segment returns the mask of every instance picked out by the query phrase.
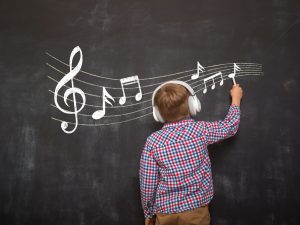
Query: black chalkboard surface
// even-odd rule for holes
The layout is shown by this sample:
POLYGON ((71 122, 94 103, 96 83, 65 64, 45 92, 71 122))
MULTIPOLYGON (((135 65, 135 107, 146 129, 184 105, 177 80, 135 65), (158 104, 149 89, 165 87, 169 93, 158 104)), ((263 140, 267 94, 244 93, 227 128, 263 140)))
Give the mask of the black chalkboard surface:
POLYGON ((299 110, 300 2, 295 0, 251 1, 230 0, 226 1, 206 0, 174 1, 118 0, 84 1, 46 0, 30 1, 1 1, 0 6, 0 47, 1 51, 0 70, 1 74, 0 91, 1 95, 0 162, 0 225, 52 225, 143 224, 144 220, 140 200, 138 171, 140 155, 147 136, 162 127, 151 117, 151 92, 159 83, 172 78, 186 80, 197 71, 197 61, 206 71, 199 71, 198 86, 193 85, 202 104, 202 112, 196 116, 196 120, 218 120, 224 117, 230 104, 229 93, 232 82, 227 75, 233 72, 234 63, 241 68, 236 75, 236 81, 242 85, 244 93, 240 128, 236 136, 209 147, 212 164, 215 195, 210 205, 212 224, 218 225, 277 224, 300 224, 299 210, 300 198, 299 183, 300 167, 299 110), (216 88, 212 90, 212 80, 208 81, 207 94, 203 93, 203 78, 220 71, 224 74, 224 84, 220 86, 221 77, 216 78, 216 88), (58 109, 55 100, 55 89, 60 81, 62 85, 58 93, 57 103, 65 109, 73 110, 85 107, 77 114, 67 114, 58 109), (120 79, 131 77, 123 82, 125 95, 129 96, 122 105, 119 101, 122 94, 120 79), (139 101, 135 98, 139 90, 134 76, 138 76, 141 87, 142 97, 139 101), (78 88, 76 94, 70 91, 65 105, 63 98, 68 88, 78 88), (69 68, 71 53, 78 45, 82 53, 82 58, 78 47, 69 68), (107 97, 105 118, 103 115, 103 94, 107 97), (77 75, 63 83, 63 78, 72 73, 77 75), (99 120, 94 120, 91 116, 97 109, 99 120), (75 74, 75 66, 81 67, 75 74), (87 99, 83 105, 83 95, 87 99))

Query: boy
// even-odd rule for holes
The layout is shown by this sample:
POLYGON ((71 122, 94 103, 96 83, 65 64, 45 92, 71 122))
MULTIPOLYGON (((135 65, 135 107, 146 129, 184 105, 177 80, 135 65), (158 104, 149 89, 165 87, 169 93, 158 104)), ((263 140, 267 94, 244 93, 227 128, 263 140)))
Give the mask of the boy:
POLYGON ((154 92, 154 103, 158 109, 161 116, 166 122, 162 128, 148 137, 141 156, 140 165, 140 180, 142 204, 146 220, 144 225, 154 225, 154 223, 160 225, 208 225, 210 222, 210 215, 208 209, 208 205, 213 196, 213 186, 210 161, 207 148, 208 145, 232 136, 237 132, 240 119, 240 103, 243 93, 239 85, 233 86, 230 92, 232 98, 232 102, 227 115, 223 121, 210 122, 196 121, 190 117, 192 111, 189 100, 191 94, 186 86, 172 83, 168 83, 163 85, 158 91, 154 92), (156 214, 156 221, 153 219, 156 214))

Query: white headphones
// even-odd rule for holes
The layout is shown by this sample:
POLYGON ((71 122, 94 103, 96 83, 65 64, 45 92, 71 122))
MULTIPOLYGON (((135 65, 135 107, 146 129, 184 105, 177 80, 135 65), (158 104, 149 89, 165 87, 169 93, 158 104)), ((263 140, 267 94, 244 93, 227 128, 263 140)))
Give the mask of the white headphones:
POLYGON ((201 104, 194 91, 191 86, 186 83, 182 81, 174 80, 170 81, 169 81, 162 84, 155 89, 152 96, 153 115, 155 121, 159 122, 164 123, 165 121, 161 115, 158 108, 155 104, 154 99, 157 92, 161 87, 167 84, 176 84, 180 85, 184 87, 189 91, 190 95, 188 99, 189 110, 191 115, 194 116, 199 112, 201 111, 201 104))

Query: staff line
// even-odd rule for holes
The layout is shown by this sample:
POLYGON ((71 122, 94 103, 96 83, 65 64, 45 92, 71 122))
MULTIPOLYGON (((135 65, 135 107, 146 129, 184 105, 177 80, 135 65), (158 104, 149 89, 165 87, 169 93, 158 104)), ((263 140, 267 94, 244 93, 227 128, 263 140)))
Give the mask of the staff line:
MULTIPOLYGON (((115 122, 106 124, 79 124, 79 123, 76 125, 87 126, 99 126, 108 125, 119 124, 135 120, 139 119, 152 114, 152 112, 147 114, 146 114, 139 117, 134 118, 122 121, 115 122)), ((65 122, 65 121, 58 119, 54 117, 51 117, 51 119, 61 122, 65 122)), ((68 122, 68 124, 72 124, 74 125, 76 124, 72 122, 68 122)))
MULTIPOLYGON (((73 79, 84 84, 101 88, 105 86, 103 86, 99 85, 84 81, 80 79, 76 78, 73 79)), ((217 70, 215 71, 224 70, 226 69, 224 68, 231 67, 227 69, 231 69, 232 67, 232 65, 227 65, 229 66, 223 66, 219 68, 213 68, 213 69, 202 72, 203 73, 211 73, 211 70, 217 70)), ((60 70, 48 63, 45 64, 58 72, 62 74, 66 74, 66 73, 60 70)), ((160 83, 156 83, 147 85, 141 86, 141 88, 151 87, 152 86, 156 86, 162 83, 161 81, 160 83)), ((118 87, 111 87, 107 86, 104 88, 109 89, 118 89, 122 90, 122 88, 118 87)), ((178 79, 185 78, 191 76, 191 74, 189 74, 176 78, 178 79)), ((123 89, 136 89, 136 87, 126 87, 123 89)), ((254 68, 252 67, 243 66, 243 69, 247 69, 254 68)), ((255 68, 253 69, 257 69, 260 67, 254 67, 255 68)), ((140 78, 139 80, 141 80, 140 78)))
MULTIPOLYGON (((73 79, 76 80, 82 83, 84 83, 88 85, 99 87, 101 88, 104 87, 107 89, 115 89, 122 90, 122 88, 118 87, 110 87, 98 85, 84 81, 80 79, 76 78, 73 79)), ((65 73, 58 69, 48 63, 45 64, 52 68, 58 72, 62 74, 66 74, 65 73)), ((141 88, 143 88, 153 86, 157 86, 163 82, 158 82, 160 83, 156 83, 148 85, 141 86, 141 88)), ((191 74, 190 74, 176 78, 178 79, 185 78, 191 76, 191 74)), ((136 87, 124 87, 124 89, 136 89, 136 87)), ((218 70, 220 69, 215 69, 218 70)), ((225 66, 224 68, 226 68, 225 66)))
MULTIPOLYGON (((197 78, 196 83, 198 79, 205 76, 215 73, 216 72, 211 72, 213 73, 209 73, 204 75, 199 76, 199 78, 197 78)), ((47 77, 52 80, 58 83, 59 81, 48 75, 47 77)), ((103 97, 100 95, 96 95, 89 93, 85 93, 88 95, 89 95, 97 97, 103 97)), ((231 68, 229 69, 223 69, 222 71, 232 70, 231 69, 231 68)), ((62 85, 68 88, 72 88, 71 87, 67 85, 62 85)), ((142 95, 146 95, 151 93, 153 92, 149 92, 144 94, 142 95)), ((161 83, 157 83, 157 86, 163 83, 164 82, 159 82, 161 83)), ((189 77, 192 75, 188 74, 190 75, 184 76, 185 77, 189 77)), ((183 82, 187 82, 193 79, 190 79, 183 82)), ((129 97, 135 97, 135 95, 131 96, 126 96, 129 97)), ((184 77, 180 77, 176 79, 178 79, 178 80, 184 77)), ((100 86, 101 89, 103 87, 108 88, 104 86, 100 86)), ((133 89, 137 89, 137 87, 135 88, 130 88, 133 89)), ((122 96, 118 97, 115 98, 121 98, 122 96)))
MULTIPOLYGON (((105 106, 108 108, 122 108, 132 106, 137 105, 151 101, 151 98, 150 100, 140 101, 142 102, 134 103, 129 105, 125 105, 115 106, 114 107, 110 106, 105 106)), ((97 108, 101 107, 103 107, 99 105, 98 107, 98 105, 88 104, 87 103, 84 105, 97 108)), ((53 94, 55 93, 51 90, 47 90, 50 92, 53 94)), ((56 95, 62 98, 64 97, 59 94, 56 95)), ((82 102, 78 101, 78 103, 82 104, 82 102)), ((69 101, 73 102, 74 101, 70 99, 69 101)))
MULTIPOLYGON (((240 75, 236 75, 235 78, 238 77, 253 76, 263 76, 263 73, 257 73, 259 74, 255 74, 247 75, 249 74, 240 75)), ((206 89, 205 88, 201 88, 203 89, 200 89, 196 91, 195 92, 196 95, 199 91, 206 89)), ((232 78, 227 77, 223 80, 227 80, 232 78)), ((207 87, 211 87, 213 84, 209 85, 207 85, 207 87)), ((198 85, 194 87, 192 88, 194 88, 198 86, 200 85, 198 85)), ((240 72, 239 74, 241 74, 240 72)))
MULTIPOLYGON (((106 116, 103 117, 118 117, 126 115, 128 115, 142 111, 146 110, 147 109, 152 108, 152 106, 148 106, 150 107, 142 108, 142 109, 131 112, 126 113, 122 114, 118 114, 106 116)), ((89 114, 77 113, 77 115, 85 116, 88 117, 92 117, 92 113, 90 116, 89 114)), ((55 105, 51 104, 50 104, 51 106, 57 109, 57 107, 55 105)))
MULTIPOLYGON (((81 80, 77 78, 74 78, 74 80, 76 80, 87 85, 88 85, 101 88, 105 87, 106 88, 111 89, 115 89, 122 90, 122 88, 108 87, 100 85, 95 84, 81 80)), ((225 67, 221 69, 217 69, 217 70, 213 72, 209 71, 206 71, 207 73, 200 76, 198 77, 203 77, 214 73, 217 71, 227 71, 233 69, 231 68, 226 69, 226 67, 225 67)), ((164 82, 159 82, 161 83, 156 83, 154 84, 141 86, 141 88, 143 88, 153 86, 157 86, 163 83, 164 82)), ((192 76, 189 74, 181 77, 176 78, 179 79, 177 80, 184 78, 192 76)), ((135 87, 124 87, 124 89, 138 89, 135 87)), ((260 69, 254 67, 252 70, 255 71, 260 71, 260 69)), ((54 67, 53 68, 59 72, 63 74, 65 73, 59 70, 54 67)), ((47 77, 57 82, 57 83, 59 82, 55 79, 49 76, 47 77)), ((193 79, 188 79, 190 80, 184 81, 186 82, 191 80, 193 79)), ((249 69, 247 68, 242 68, 245 69, 249 69)), ((196 82, 197 80, 200 78, 197 78, 196 82)), ((149 93, 148 91, 147 95, 149 93)), ((63 85, 66 86, 68 85, 63 85)), ((132 97, 131 95, 130 97, 132 97)), ((52 67, 51 65, 50 66, 52 67)))
MULTIPOLYGON (((248 71, 243 70, 237 73, 238 74, 253 74, 262 73, 262 70, 246 70, 248 71)), ((193 85, 204 82, 204 79, 199 80, 198 78, 197 80, 194 80, 196 81, 189 84, 189 85, 193 85)), ((232 69, 225 69, 219 72, 222 72, 227 71, 232 69)), ((209 76, 216 73, 215 72, 213 73, 207 74, 210 75, 206 77, 211 77, 209 76)), ((227 77, 228 75, 229 74, 224 75, 223 73, 222 75, 223 77, 227 77)), ((193 87, 194 88, 200 85, 200 84, 193 87)), ((201 77, 205 77, 203 76, 198 76, 201 77)), ((192 80, 191 78, 190 80, 192 80)))
MULTIPOLYGON (((141 104, 147 102, 151 101, 151 99, 143 101, 136 103, 135 103, 128 105, 112 106, 107 106, 107 108, 121 108, 128 107, 141 104)), ((258 74, 262 74, 260 73, 250 73, 246 71, 242 71, 244 72, 240 72, 237 74, 249 74, 253 75, 258 74)), ((87 104, 87 103, 84 105, 97 108, 99 107, 103 107, 101 106, 91 104, 87 104)), ((204 81, 202 80, 197 81, 199 82, 194 82, 194 84, 201 82, 201 83, 204 81)), ((61 95, 59 94, 56 95, 60 97, 61 98, 65 98, 61 95)), ((47 90, 50 92, 53 94, 55 93, 51 90, 47 90)), ((200 85, 204 85, 202 84, 200 84, 193 87, 198 87, 200 85)), ((70 99, 69 99, 72 103, 74 101, 70 99)), ((78 103, 82 104, 82 102, 78 101, 78 103)), ((151 91, 150 93, 152 93, 151 91)))
MULTIPOLYGON (((146 78, 142 78, 139 80, 147 80, 156 79, 164 77, 167 77, 175 75, 182 73, 194 71, 198 70, 196 69, 191 69, 193 70, 188 70, 180 72, 168 74, 152 77, 146 78)), ((89 75, 104 79, 110 80, 114 80, 119 81, 119 79, 108 77, 103 76, 87 72, 83 70, 81 70, 81 72, 89 75)), ((57 61, 64 65, 69 67, 69 64, 66 63, 59 59, 47 52, 45 52, 45 54, 57 61)), ((233 64, 231 63, 222 63, 224 64, 220 64, 208 66, 204 67, 206 68, 211 68, 216 67, 222 65, 233 64)), ((243 65, 259 65, 261 66, 263 64, 253 63, 238 63, 236 64, 243 65)))
MULTIPOLYGON (((250 71, 241 71, 240 73, 239 71, 235 77, 237 77, 237 75, 244 74, 254 75, 259 74, 263 75, 263 72, 261 71, 252 71, 254 72, 250 71)), ((195 88, 199 86, 201 86, 199 85, 204 85, 205 82, 204 79, 202 79, 203 83, 203 84, 202 83, 202 82, 200 83, 200 82, 196 82, 193 84, 199 83, 201 84, 198 84, 193 87, 194 88, 195 88)), ((226 75, 226 78, 228 78, 228 75, 226 75)), ((220 80, 222 79, 214 79, 216 80, 220 80)), ((226 79, 222 78, 224 79, 223 80, 228 80, 226 79)), ((217 81, 214 82, 217 83, 217 81)))

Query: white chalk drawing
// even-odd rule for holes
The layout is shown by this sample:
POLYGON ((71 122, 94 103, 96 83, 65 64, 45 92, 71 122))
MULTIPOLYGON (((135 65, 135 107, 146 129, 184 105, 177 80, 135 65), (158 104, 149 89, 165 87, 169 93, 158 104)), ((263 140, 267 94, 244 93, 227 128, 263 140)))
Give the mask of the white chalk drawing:
POLYGON ((220 86, 222 86, 224 81, 223 79, 222 72, 219 72, 211 76, 204 79, 203 80, 205 87, 203 90, 204 95, 207 91, 207 87, 206 83, 210 80, 214 81, 213 82, 212 86, 211 87, 212 90, 216 89, 215 88, 215 81, 214 79, 218 77, 221 77, 220 86))
POLYGON ((81 89, 74 87, 74 83, 73 78, 77 75, 81 68, 83 59, 82 58, 82 52, 79 46, 76 46, 72 51, 70 57, 69 64, 70 72, 65 75, 58 83, 55 89, 54 96, 54 101, 57 108, 64 113, 69 114, 74 114, 75 118, 75 125, 73 129, 68 131, 67 129, 69 124, 69 122, 63 121, 61 123, 61 127, 64 132, 69 134, 74 132, 76 129, 78 125, 78 113, 84 108, 86 100, 85 94, 84 93, 81 89), (72 95, 73 101, 73 106, 74 106, 73 110, 67 110, 62 108, 59 104, 57 100, 58 93, 61 88, 68 82, 71 81, 71 87, 69 88, 65 91, 63 99, 66 106, 70 107, 67 101, 69 96, 72 95), (79 61, 77 65, 73 68, 72 64, 74 56, 79 52, 80 56, 79 61), (77 108, 76 95, 74 94, 79 94, 83 100, 79 109, 77 108))
POLYGON ((49 90, 49 93, 54 96, 54 104, 49 104, 54 108, 65 114, 69 114, 74 115, 75 121, 67 121, 54 117, 50 117, 55 121, 60 121, 62 130, 69 135, 74 132, 78 126, 106 126, 126 123, 132 121, 141 119, 152 114, 152 110, 151 99, 153 90, 159 85, 168 80, 174 79, 186 82, 194 89, 195 93, 201 92, 206 94, 209 87, 214 90, 217 82, 222 86, 226 80, 231 80, 236 84, 235 78, 239 77, 254 76, 263 76, 262 64, 241 62, 235 63, 226 63, 214 65, 209 65, 204 67, 197 61, 197 68, 159 76, 154 76, 142 78, 136 75, 127 77, 120 79, 111 78, 106 76, 90 73, 82 70, 82 53, 79 46, 72 50, 68 64, 46 52, 50 59, 63 66, 68 66, 68 71, 64 73, 63 68, 59 69, 47 62, 46 64, 54 73, 47 75, 50 80, 56 84, 55 90, 49 90), (76 54, 80 56, 79 61, 75 67, 72 65, 73 59, 76 54), (95 88, 102 88, 102 94, 93 93, 95 88), (59 104, 59 100, 64 102, 66 109, 62 108, 59 104), (114 92, 118 92, 122 89, 122 96, 117 96, 114 92), (84 78, 87 76, 96 79, 88 81, 84 78), (120 100, 118 105, 113 104, 116 98, 120 100), (72 130, 67 129, 70 125, 74 126, 72 130), (105 81, 105 86, 101 85, 102 81, 105 81), (131 89, 130 93, 135 95, 129 95, 128 89, 131 89), (95 102, 102 102, 102 104, 95 104, 95 102), (74 85, 74 80, 76 83, 76 88, 74 85), (59 94, 59 92, 64 92, 64 94, 59 94), (231 73, 233 64, 233 73, 231 73), (135 99, 133 103, 131 99, 135 99), (72 105, 68 105, 71 101, 72 105), (106 108, 110 108, 109 112, 106 108), (75 76, 80 73, 76 78, 75 76), (95 122, 100 120, 101 122, 95 122))
POLYGON ((205 69, 198 61, 197 63, 197 73, 192 75, 191 78, 193 80, 200 78, 199 77, 200 72, 204 72, 205 70, 205 69))
MULTIPOLYGON (((208 69, 206 74, 200 76, 198 77, 203 77, 208 75, 208 73, 210 74, 214 74, 213 70, 217 72, 218 71, 222 70, 222 72, 228 71, 232 71, 232 63, 229 63, 225 64, 220 64, 212 66, 208 66, 205 68, 210 68, 212 69, 208 69)), ((189 70, 176 73, 170 74, 168 74, 164 76, 160 76, 162 80, 163 79, 170 76, 171 75, 173 76, 173 79, 178 79, 180 80, 184 78, 191 77, 191 75, 190 74, 178 77, 174 75, 188 73, 195 70, 189 70)), ((84 81, 80 79, 76 78, 73 79, 81 83, 92 86, 101 88, 104 87, 104 86, 84 81)), ((243 63, 243 67, 246 68, 246 67, 252 70, 253 72, 253 66, 257 67, 258 68, 262 66, 259 64, 257 64, 243 63)), ((154 88, 163 82, 160 82, 162 81, 155 83, 147 85, 141 85, 141 88, 154 87, 154 88)), ((58 72, 64 75, 65 73, 52 65, 48 63, 46 63, 46 65, 58 72)), ((106 89, 113 89, 120 90, 123 88, 121 87, 105 86, 106 89)), ((90 75, 90 73, 84 72, 81 70, 80 72, 90 76, 97 77, 96 75, 90 75)), ((136 89, 136 87, 123 87, 126 89, 136 89)), ((139 80, 151 80, 151 78, 147 79, 149 78, 141 79, 139 77, 139 80)), ((261 69, 262 68, 258 69, 261 70, 261 69)))
MULTIPOLYGON (((208 71, 203 75, 199 76, 201 77, 205 77, 216 73, 216 71, 222 71, 224 74, 230 71, 232 71, 232 67, 230 63, 230 65, 225 65, 221 67, 214 67, 208 71)), ((246 65, 242 67, 245 68, 249 74, 259 72, 261 71, 261 68, 259 68, 259 64, 255 67, 250 67, 246 65)), ((95 86, 101 88, 105 87, 103 86, 82 81, 79 79, 74 78, 75 81, 81 82, 87 85, 95 86)), ((154 86, 154 87, 158 86, 163 82, 158 82, 160 83, 149 84, 151 85, 144 85, 140 87, 143 88, 154 86)), ((87 92, 84 93, 88 96, 101 98, 102 96, 95 94, 87 92)), ((66 74, 65 73, 58 69, 47 63, 45 64, 49 66, 49 67, 62 74, 66 74)), ((189 75, 179 76, 181 77, 177 77, 174 79, 181 80, 185 78, 190 77, 191 77, 190 73, 189 75)), ((48 75, 48 78, 55 82, 59 82, 56 79, 48 75)), ((152 96, 152 91, 147 92, 143 93, 143 96, 149 95, 151 94, 152 96)), ((109 89, 121 89, 119 88, 109 87, 107 86, 104 88, 109 89)), ((123 106, 114 106, 115 108, 120 107, 124 107, 131 106, 130 103, 129 105, 123 106)), ((133 95, 131 96, 125 96, 128 98, 134 97, 137 95, 133 95)), ((124 88, 127 89, 136 89, 136 87, 133 88, 129 87, 124 88)), ((190 83, 190 85, 197 83, 197 81, 195 81, 190 83)), ((142 103, 131 104, 133 105, 137 105, 143 103, 141 102, 142 103)), ((115 98, 121 98, 122 96, 117 97, 116 95, 115 98)), ((68 87, 68 84, 63 86, 68 87)), ((49 92, 54 92, 51 90, 49 90, 49 92)), ((89 106, 88 103, 87 106, 89 106)))
POLYGON ((102 110, 98 110, 93 113, 92 116, 93 119, 98 120, 105 116, 106 110, 106 104, 104 103, 107 103, 111 105, 113 104, 109 101, 109 99, 113 101, 114 102, 115 102, 114 98, 105 90, 107 89, 103 87, 102 102, 102 110))
POLYGON ((137 84, 138 86, 139 91, 138 92, 135 96, 135 100, 138 101, 140 101, 142 98, 142 93, 139 79, 137 75, 136 76, 132 76, 120 79, 120 81, 122 89, 123 94, 121 98, 119 99, 119 103, 120 105, 124 105, 126 101, 126 94, 124 89, 124 85, 125 86, 133 84, 137 84))
MULTIPOLYGON (((122 124, 127 122, 132 121, 146 117, 150 115, 153 115, 152 108, 152 106, 150 106, 151 110, 151 112, 148 112, 143 115, 136 117, 130 118, 132 119, 127 119, 120 121, 105 123, 90 124, 84 123, 78 123, 78 125, 83 126, 93 127, 96 126, 106 126, 118 124, 122 124)), ((263 76, 263 74, 256 74, 250 75, 247 74, 243 75, 238 75, 237 77, 254 76, 263 76)), ((50 118, 56 121, 62 122, 62 120, 54 117, 52 117, 50 118)), ((204 89, 202 88, 195 91, 196 94, 204 89)), ((224 80, 230 79, 228 78, 224 78, 224 80)), ((200 84, 196 86, 203 85, 201 84, 200 84)), ((71 121, 70 124, 73 124, 71 121)), ((210 86, 212 85, 208 85, 208 87, 210 86)), ((193 89, 195 90, 194 86, 193 89)), ((89 114, 88 116, 90 116, 89 114)), ((151 99, 150 100, 151 102, 151 99)))
POLYGON ((232 78, 233 84, 236 85, 235 77, 236 75, 236 71, 240 71, 241 70, 239 66, 238 67, 236 63, 234 63, 234 72, 228 75, 229 78, 232 78))

